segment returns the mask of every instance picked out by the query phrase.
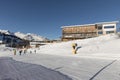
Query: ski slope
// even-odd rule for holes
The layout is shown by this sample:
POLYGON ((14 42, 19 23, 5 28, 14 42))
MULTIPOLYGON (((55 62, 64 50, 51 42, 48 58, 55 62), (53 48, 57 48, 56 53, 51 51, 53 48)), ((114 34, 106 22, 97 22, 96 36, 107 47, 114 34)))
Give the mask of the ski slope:
POLYGON ((6 57, 2 57, 1 59, 0 57, 0 80, 73 80, 64 75, 56 71, 54 71, 52 70, 39 65, 32 64, 20 62, 16 61, 11 58, 6 57))
POLYGON ((78 44, 78 48, 76 56, 75 54, 74 56, 80 57, 82 56, 89 57, 87 56, 92 57, 97 57, 101 58, 100 57, 110 58, 114 57, 113 58, 120 56, 119 51, 120 53, 120 38, 119 40, 118 35, 112 34, 108 35, 102 36, 94 38, 93 38, 82 40, 77 40, 66 42, 56 43, 50 44, 43 46, 40 47, 38 51, 37 49, 37 53, 51 54, 55 55, 68 56, 73 56, 73 55, 72 50, 72 43, 76 43, 78 44))
MULTIPOLYGON (((27 66, 23 68, 20 68, 21 71, 18 70, 14 72, 14 74, 19 75, 19 74, 24 75, 22 74, 27 73, 23 76, 26 76, 21 80, 29 80, 27 79, 36 80, 35 77, 40 79, 37 80, 60 80, 84 80, 119 80, 120 78, 120 52, 120 38, 115 34, 111 34, 109 35, 101 36, 99 37, 82 40, 77 40, 66 42, 57 43, 53 43, 46 45, 42 46, 39 48, 32 48, 27 51, 27 54, 22 54, 20 57, 18 52, 17 51, 17 55, 14 56, 11 48, 0 47, 0 56, 3 57, 11 57, 15 60, 5 60, 5 62, 4 62, 0 60, 3 63, 8 63, 5 65, 1 67, 1 72, 0 74, 3 74, 4 70, 2 70, 2 68, 5 69, 7 64, 9 65, 11 65, 10 61, 11 62, 14 61, 16 65, 12 64, 14 67, 14 68, 24 66, 23 64, 19 65, 18 65, 20 61, 26 65, 39 66, 39 67, 32 67, 27 66), (77 54, 73 54, 72 51, 72 43, 77 43, 79 48, 77 52, 77 54), (34 69, 36 72, 36 70, 40 73, 41 73, 41 69, 46 76, 46 79, 42 78, 45 76, 39 76, 41 75, 35 72, 34 74, 36 75, 27 76, 29 75, 29 72, 34 72, 34 69), (50 73, 48 72, 51 71, 52 69, 53 73, 50 72, 51 73, 51 76, 50 76, 45 73, 50 73), (38 51, 36 52, 38 53, 34 53, 34 50, 38 51), (28 53, 32 50, 32 54, 28 53), (31 69, 29 70, 25 70, 26 68, 31 69), (61 76, 62 79, 60 79, 60 75, 61 76), (42 65, 44 68, 41 67, 42 65), (18 72, 20 73, 18 74, 17 72, 18 72)), ((9 71, 9 67, 7 70, 9 71)), ((0 77, 1 79, 1 75, 0 77)))

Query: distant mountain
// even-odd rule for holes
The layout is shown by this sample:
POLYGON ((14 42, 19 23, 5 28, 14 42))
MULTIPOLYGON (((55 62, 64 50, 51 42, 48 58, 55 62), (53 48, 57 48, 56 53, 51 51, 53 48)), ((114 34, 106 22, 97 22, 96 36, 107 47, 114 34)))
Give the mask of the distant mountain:
POLYGON ((49 40, 47 38, 34 34, 30 33, 24 34, 26 33, 16 32, 15 33, 8 31, 10 30, 0 30, 0 33, 2 33, 10 35, 14 35, 22 39, 28 40, 31 41, 42 41, 49 40))
POLYGON ((10 35, 14 35, 14 33, 13 33, 8 30, 1 30, 0 28, 0 33, 2 33, 10 35))
POLYGON ((13 34, 23 39, 31 41, 44 41, 49 39, 46 38, 35 34, 29 33, 25 34, 20 32, 17 32, 13 34))

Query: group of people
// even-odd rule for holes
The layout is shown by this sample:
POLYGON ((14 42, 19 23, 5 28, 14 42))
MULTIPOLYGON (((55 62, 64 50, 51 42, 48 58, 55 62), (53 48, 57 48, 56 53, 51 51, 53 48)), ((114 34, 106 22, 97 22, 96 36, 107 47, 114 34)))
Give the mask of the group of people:
MULTIPOLYGON (((17 55, 17 53, 20 55, 24 54, 29 53, 32 53, 31 49, 30 52, 28 52, 26 48, 23 49, 13 49, 14 53, 14 55, 17 55)), ((36 53, 36 50, 34 50, 34 53, 36 53)))
MULTIPOLYGON (((15 56, 18 52, 20 56, 21 54, 22 56, 22 52, 23 54, 30 53, 30 54, 33 53, 31 52, 36 53, 36 50, 32 51, 31 50, 28 52, 26 48, 20 49, 21 48, 17 49, 13 49, 14 53, 15 56)), ((72 43, 72 50, 73 54, 77 54, 77 48, 78 50, 77 43, 72 43)))

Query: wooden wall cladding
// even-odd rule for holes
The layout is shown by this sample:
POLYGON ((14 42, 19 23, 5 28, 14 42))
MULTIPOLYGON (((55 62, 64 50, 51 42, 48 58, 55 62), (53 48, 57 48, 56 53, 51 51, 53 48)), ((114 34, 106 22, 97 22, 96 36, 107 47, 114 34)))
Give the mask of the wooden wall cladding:
POLYGON ((92 32, 96 31, 96 27, 94 26, 80 26, 76 27, 72 26, 74 27, 64 27, 63 29, 63 33, 77 33, 88 32, 92 32))

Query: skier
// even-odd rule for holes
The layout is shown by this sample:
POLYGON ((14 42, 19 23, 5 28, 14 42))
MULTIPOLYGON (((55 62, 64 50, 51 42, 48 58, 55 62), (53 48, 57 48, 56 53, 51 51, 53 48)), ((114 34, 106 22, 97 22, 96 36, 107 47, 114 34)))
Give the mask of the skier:
POLYGON ((22 51, 20 48, 19 55, 21 55, 22 51))
POLYGON ((30 51, 30 55, 32 52, 33 51, 30 51))
POLYGON ((33 51, 36 53, 36 50, 33 51))
POLYGON ((14 55, 16 55, 16 49, 12 49, 14 50, 14 55))
POLYGON ((26 54, 27 50, 28 49, 24 49, 24 54, 26 54))

